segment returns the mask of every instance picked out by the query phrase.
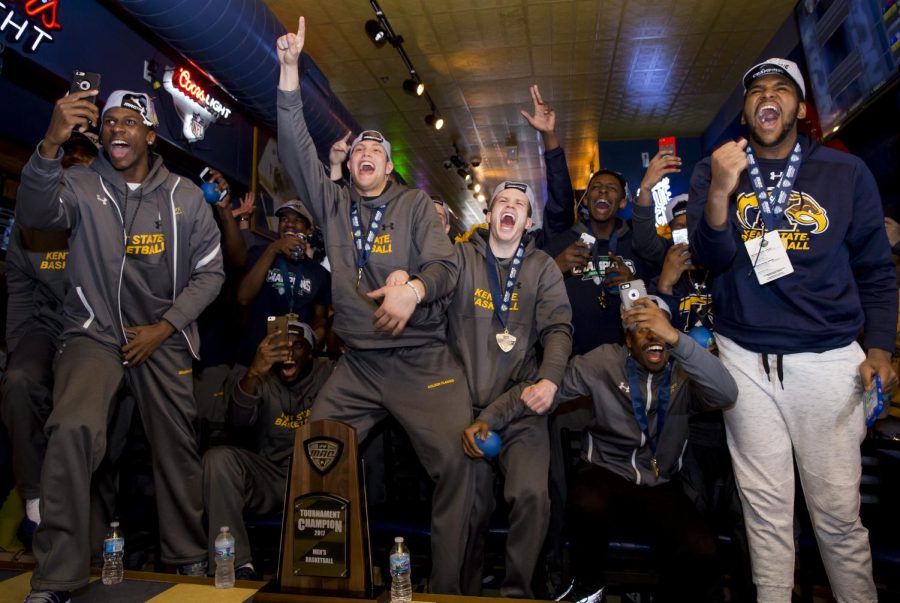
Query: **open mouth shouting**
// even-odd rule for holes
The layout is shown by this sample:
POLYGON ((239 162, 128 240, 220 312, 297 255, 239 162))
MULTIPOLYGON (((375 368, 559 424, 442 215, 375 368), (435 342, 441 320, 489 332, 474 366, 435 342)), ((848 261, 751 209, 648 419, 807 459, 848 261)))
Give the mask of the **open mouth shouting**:
POLYGON ((660 364, 664 361, 665 353, 665 349, 663 345, 655 342, 651 342, 644 345, 642 349, 644 353, 645 357, 649 364, 656 365, 660 364))
POLYGON ((109 154, 113 160, 121 160, 126 157, 130 149, 130 145, 125 140, 120 138, 112 139, 109 145, 109 154))
POLYGON ((758 126, 765 131, 773 131, 777 130, 782 113, 781 109, 773 103, 769 102, 760 105, 755 114, 755 119, 758 126))
POLYGON ((362 161, 358 167, 358 172, 360 176, 370 176, 375 174, 375 164, 370 161, 362 161))
POLYGON ((501 230, 514 230, 517 222, 517 217, 515 211, 508 209, 502 211, 500 215, 500 223, 499 225, 501 230))

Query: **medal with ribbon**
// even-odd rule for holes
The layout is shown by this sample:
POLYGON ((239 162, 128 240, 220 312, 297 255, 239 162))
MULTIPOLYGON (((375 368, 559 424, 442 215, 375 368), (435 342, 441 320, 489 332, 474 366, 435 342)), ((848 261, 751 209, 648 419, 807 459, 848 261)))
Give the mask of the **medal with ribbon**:
POLYGON ((802 159, 802 152, 799 140, 795 145, 790 155, 778 182, 773 188, 772 194, 769 193, 763 180, 763 176, 753 153, 751 145, 748 144, 745 150, 748 161, 748 169, 751 185, 758 201, 760 213, 767 231, 772 232, 776 230, 779 224, 783 219, 793 187, 797 177, 802 159))
POLYGON ((633 412, 636 420, 650 447, 652 456, 651 455, 650 467, 654 475, 658 479, 660 475, 660 470, 656 455, 658 443, 666 421, 670 395, 669 387, 671 378, 672 362, 667 363, 657 390, 657 422, 655 434, 651 435, 650 431, 646 405, 640 387, 640 381, 635 361, 630 354, 626 361, 629 380, 629 386, 633 412))
POLYGON ((359 203, 352 203, 350 209, 350 217, 357 257, 356 262, 358 270, 357 289, 360 282, 363 269, 366 265, 371 254, 373 244, 380 226, 385 214, 386 205, 382 205, 376 208, 365 239, 363 237, 362 228, 359 213, 359 203))
MULTIPOLYGON (((608 309, 610 304, 607 295, 607 286, 602 282, 606 275, 606 269, 601 276, 599 268, 600 262, 600 240, 594 242, 592 250, 592 275, 591 277, 595 285, 601 288, 598 298, 598 302, 602 310, 608 309)), ((607 257, 614 255, 619 235, 619 231, 617 228, 611 235, 608 241, 607 250, 607 257)), ((611 289, 608 293, 612 294, 614 293, 611 289)))
POLYGON ((505 288, 501 294, 499 268, 498 263, 489 244, 487 246, 486 260, 489 285, 492 301, 494 314, 503 328, 503 332, 496 334, 496 340, 498 345, 503 352, 510 352, 516 344, 517 339, 514 335, 510 334, 507 325, 507 321, 512 301, 512 297, 518 278, 525 251, 525 242, 523 237, 510 263, 509 273, 505 284, 505 288))

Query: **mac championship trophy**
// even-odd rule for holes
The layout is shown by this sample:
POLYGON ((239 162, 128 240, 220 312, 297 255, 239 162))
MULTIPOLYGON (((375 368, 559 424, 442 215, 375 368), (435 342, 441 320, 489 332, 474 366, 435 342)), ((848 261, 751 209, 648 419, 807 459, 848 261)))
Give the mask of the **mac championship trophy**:
POLYGON ((371 585, 369 561, 364 536, 366 511, 360 489, 360 476, 355 430, 340 422, 324 420, 305 424, 297 430, 283 525, 280 585, 282 592, 311 592, 337 594, 348 596, 366 596, 371 585))

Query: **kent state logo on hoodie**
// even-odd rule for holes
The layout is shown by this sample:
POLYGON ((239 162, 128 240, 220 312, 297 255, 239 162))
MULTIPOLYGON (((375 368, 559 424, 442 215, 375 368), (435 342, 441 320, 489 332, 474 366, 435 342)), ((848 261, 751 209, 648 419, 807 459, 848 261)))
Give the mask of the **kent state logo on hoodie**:
POLYGON ((63 251, 53 251, 47 252, 44 258, 39 265, 39 270, 48 270, 52 271, 65 270, 67 259, 69 253, 68 249, 63 251))
POLYGON ((131 255, 137 255, 154 256, 162 253, 166 250, 165 243, 165 238, 163 233, 152 233, 150 234, 134 234, 130 236, 126 248, 126 254, 131 255))
MULTIPOLYGON (((792 191, 789 197, 785 215, 786 219, 778 230, 787 251, 810 251, 811 235, 819 235, 828 230, 829 222, 826 210, 811 196, 803 192, 792 191)), ((760 237, 763 232, 763 222, 760 214, 758 201, 755 194, 751 192, 738 193, 736 207, 736 214, 743 231, 741 238, 745 241, 760 237)))

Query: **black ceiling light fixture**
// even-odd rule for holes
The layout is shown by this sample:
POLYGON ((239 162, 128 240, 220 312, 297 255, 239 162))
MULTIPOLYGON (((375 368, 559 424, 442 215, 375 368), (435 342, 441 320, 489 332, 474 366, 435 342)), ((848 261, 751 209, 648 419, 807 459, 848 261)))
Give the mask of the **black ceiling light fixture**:
POLYGON ((404 80, 402 87, 405 92, 413 96, 425 98, 432 112, 425 117, 425 122, 436 130, 441 130, 444 125, 444 120, 440 115, 432 99, 426 90, 425 84, 412 64, 403 46, 404 38, 396 34, 386 16, 376 0, 369 0, 377 19, 367 21, 365 25, 366 32, 378 49, 388 43, 396 49, 408 72, 410 77, 404 80))
POLYGON ((380 48, 384 46, 388 40, 388 35, 386 30, 375 20, 368 20, 365 25, 365 31, 377 48, 380 48))

